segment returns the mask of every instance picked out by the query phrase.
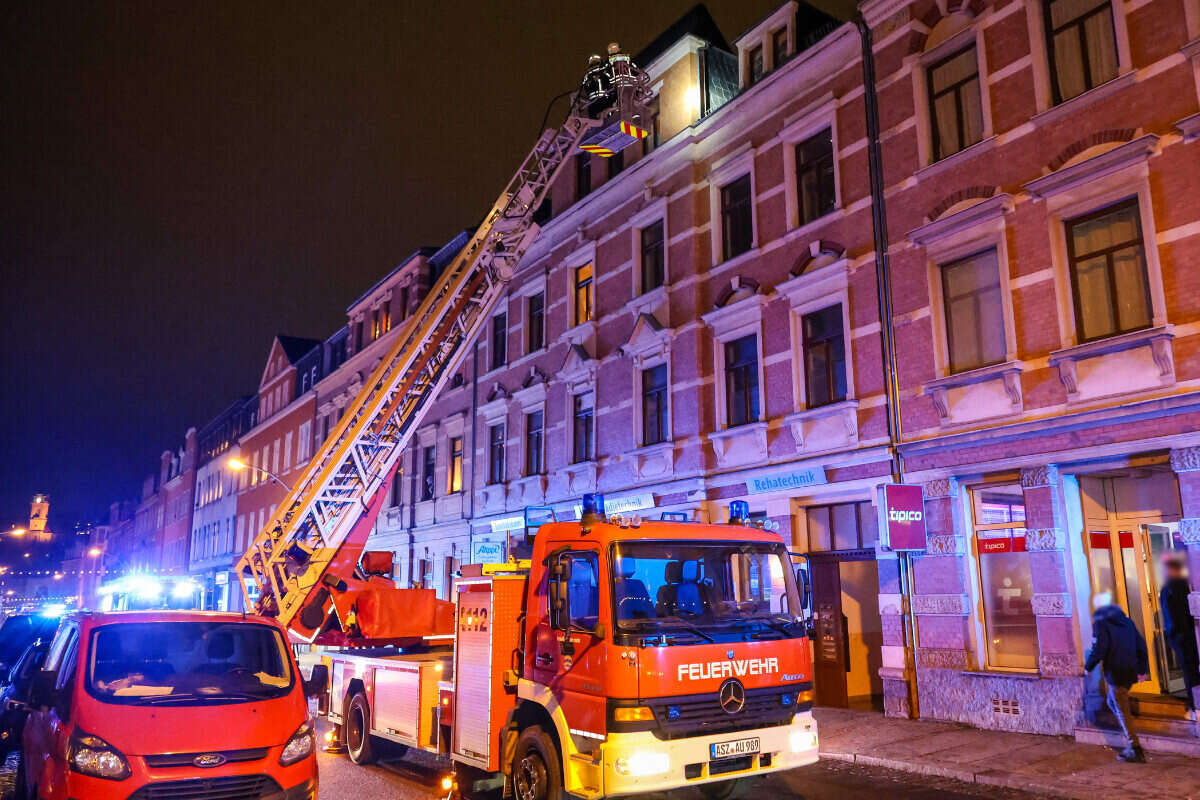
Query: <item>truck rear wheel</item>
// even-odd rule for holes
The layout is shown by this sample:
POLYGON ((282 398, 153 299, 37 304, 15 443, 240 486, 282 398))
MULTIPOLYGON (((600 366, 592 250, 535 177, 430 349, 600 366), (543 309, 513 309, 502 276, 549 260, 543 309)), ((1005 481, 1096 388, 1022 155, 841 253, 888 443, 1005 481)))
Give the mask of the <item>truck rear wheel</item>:
POLYGON ((700 787, 702 793, 707 800, 734 800, 745 796, 751 784, 751 778, 739 778, 717 783, 706 784, 700 787))
POLYGON ((549 735, 539 726, 534 725, 522 731, 518 739, 512 765, 512 777, 516 800, 561 800, 564 796, 562 784, 562 770, 557 747, 549 735))
POLYGON ((352 697, 347 710, 344 729, 347 750, 351 760, 358 765, 372 764, 376 758, 376 749, 370 732, 370 707, 365 693, 359 692, 352 697))

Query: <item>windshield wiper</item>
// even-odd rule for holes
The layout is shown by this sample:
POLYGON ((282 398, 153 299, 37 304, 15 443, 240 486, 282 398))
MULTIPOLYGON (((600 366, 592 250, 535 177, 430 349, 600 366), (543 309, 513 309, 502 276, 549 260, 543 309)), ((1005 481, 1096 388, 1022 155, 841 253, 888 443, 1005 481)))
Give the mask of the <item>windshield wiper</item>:
MULTIPOLYGON (((697 626, 680 618, 668 620, 640 620, 643 622, 651 622, 664 627, 681 627, 701 638, 706 640, 711 643, 715 642, 715 639, 697 626)), ((669 635, 669 630, 664 630, 661 635, 669 635)))
POLYGON ((254 701, 264 699, 260 697, 246 693, 224 692, 212 694, 202 694, 190 692, 161 695, 153 695, 140 698, 133 704, 140 705, 150 705, 174 703, 191 703, 212 701, 227 702, 233 701, 238 702, 254 701))

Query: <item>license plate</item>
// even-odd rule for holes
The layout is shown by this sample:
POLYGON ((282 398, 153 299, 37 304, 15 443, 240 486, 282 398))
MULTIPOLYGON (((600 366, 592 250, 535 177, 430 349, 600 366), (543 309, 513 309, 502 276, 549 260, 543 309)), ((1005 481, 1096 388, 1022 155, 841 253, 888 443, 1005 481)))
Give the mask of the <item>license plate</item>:
POLYGON ((760 753, 760 739, 755 737, 710 744, 710 758, 714 760, 760 753))

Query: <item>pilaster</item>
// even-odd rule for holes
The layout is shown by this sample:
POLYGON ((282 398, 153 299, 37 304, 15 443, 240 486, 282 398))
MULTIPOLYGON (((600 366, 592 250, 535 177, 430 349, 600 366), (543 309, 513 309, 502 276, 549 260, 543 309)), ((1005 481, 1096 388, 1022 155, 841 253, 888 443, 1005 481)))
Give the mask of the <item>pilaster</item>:
POLYGON ((1069 677, 1081 674, 1081 666, 1075 643, 1073 616, 1074 611, 1070 592, 1068 554, 1066 548, 1066 521, 1060 498, 1060 475, 1055 465, 1045 465, 1021 470, 1027 530, 1025 544, 1030 563, 1033 596, 1032 605, 1038 631, 1039 671, 1045 677, 1069 677))

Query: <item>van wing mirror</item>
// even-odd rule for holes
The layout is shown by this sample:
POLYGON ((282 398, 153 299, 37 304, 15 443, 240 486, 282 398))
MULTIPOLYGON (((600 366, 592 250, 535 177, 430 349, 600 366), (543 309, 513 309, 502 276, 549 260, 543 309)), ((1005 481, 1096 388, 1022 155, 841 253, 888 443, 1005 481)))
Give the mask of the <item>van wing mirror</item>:
POLYGON ((319 663, 313 666, 309 678, 303 682, 303 688, 306 697, 318 697, 322 695, 327 691, 329 680, 329 670, 327 664, 319 663))

